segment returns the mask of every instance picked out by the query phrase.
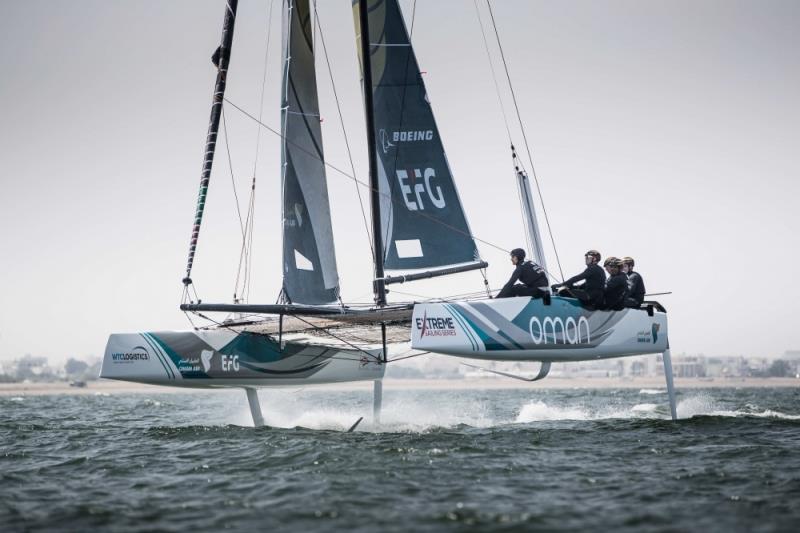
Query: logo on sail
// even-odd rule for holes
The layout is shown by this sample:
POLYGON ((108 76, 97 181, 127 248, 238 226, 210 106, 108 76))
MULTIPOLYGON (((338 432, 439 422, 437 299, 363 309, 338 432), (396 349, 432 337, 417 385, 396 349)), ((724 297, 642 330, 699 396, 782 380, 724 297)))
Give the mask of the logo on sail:
POLYGON ((384 154, 387 154, 390 147, 394 147, 396 145, 389 141, 389 136, 385 129, 379 129, 379 141, 381 145, 384 154))
POLYGON ((422 171, 418 168, 414 168, 410 177, 408 170, 396 170, 396 173, 404 203, 410 211, 425 210, 426 202, 439 209, 445 208, 446 204, 442 190, 440 186, 431 183, 432 179, 436 178, 436 174, 434 168, 427 168, 422 171))
POLYGON ((395 143, 402 142, 429 141, 433 139, 433 130, 412 130, 410 131, 397 131, 393 132, 392 139, 395 143))

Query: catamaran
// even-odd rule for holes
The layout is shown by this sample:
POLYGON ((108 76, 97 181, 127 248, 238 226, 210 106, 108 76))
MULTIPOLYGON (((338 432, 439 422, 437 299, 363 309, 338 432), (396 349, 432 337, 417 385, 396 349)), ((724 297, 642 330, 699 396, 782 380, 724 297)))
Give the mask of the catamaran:
MULTIPOLYGON (((160 385, 207 388, 232 387, 245 389, 255 426, 264 424, 256 389, 367 380, 373 382, 373 417, 379 420, 383 380, 390 345, 409 342, 413 350, 480 360, 541 362, 539 373, 528 382, 546 377, 553 362, 580 361, 645 354, 662 354, 672 417, 676 417, 666 310, 656 301, 645 302, 640 308, 615 311, 585 309, 574 297, 492 299, 489 290, 466 297, 388 303, 386 286, 477 270, 485 274, 488 264, 482 260, 457 191, 398 0, 352 0, 366 120, 369 184, 360 184, 369 190, 374 274, 372 303, 344 305, 341 300, 327 184, 315 70, 312 7, 307 0, 282 0, 282 60, 281 145, 283 279, 277 304, 252 304, 235 297, 233 303, 203 303, 197 296, 191 279, 224 104, 242 110, 224 97, 238 1, 226 0, 221 43, 214 56, 217 73, 197 203, 185 275, 182 310, 205 318, 209 312, 229 313, 228 318, 192 330, 112 334, 107 344, 100 377, 160 385)), ((528 173, 517 164, 515 172, 533 259, 546 269, 546 261, 528 173)))

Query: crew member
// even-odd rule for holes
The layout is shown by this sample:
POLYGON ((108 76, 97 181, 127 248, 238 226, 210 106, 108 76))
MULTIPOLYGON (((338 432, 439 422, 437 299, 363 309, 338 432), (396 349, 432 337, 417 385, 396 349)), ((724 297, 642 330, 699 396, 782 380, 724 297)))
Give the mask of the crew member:
POLYGON ((572 277, 567 280, 562 284, 557 284, 552 286, 553 290, 564 296, 571 296, 579 299, 584 306, 594 308, 602 307, 605 282, 605 274, 602 268, 598 264, 601 258, 600 253, 596 250, 589 250, 585 255, 585 262, 586 268, 582 273, 572 277), (580 281, 584 282, 581 284, 576 284, 580 281))
POLYGON ((628 281, 628 295, 625 302, 625 307, 639 308, 643 302, 645 297, 646 291, 641 275, 633 270, 635 263, 633 258, 629 256, 622 258, 623 267, 622 271, 626 274, 628 281))
POLYGON ((510 256, 512 264, 515 265, 515 269, 511 277, 495 298, 501 298, 521 296, 530 296, 536 298, 540 298, 547 295, 548 278, 544 270, 538 265, 530 261, 525 261, 525 250, 518 248, 511 251, 510 256))
POLYGON ((625 302, 628 291, 628 278, 622 271, 623 261, 615 257, 608 257, 604 263, 604 266, 609 275, 605 283, 603 308, 607 310, 622 310, 625 306, 625 302))

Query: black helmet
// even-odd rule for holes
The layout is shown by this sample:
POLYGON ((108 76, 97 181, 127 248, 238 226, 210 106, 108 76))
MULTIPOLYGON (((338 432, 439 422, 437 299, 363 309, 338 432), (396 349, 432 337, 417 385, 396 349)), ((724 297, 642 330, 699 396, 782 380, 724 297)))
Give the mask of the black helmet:
POLYGON ((633 258, 629 256, 627 256, 622 258, 622 263, 625 264, 630 265, 631 267, 635 266, 635 263, 633 258))
POLYGON ((598 263, 601 259, 601 255, 599 251, 593 249, 586 252, 585 256, 591 256, 595 257, 595 258, 598 263))
POLYGON ((511 256, 516 256, 519 261, 523 261, 525 258, 526 254, 524 250, 520 248, 515 248, 517 249, 513 249, 510 253, 511 256))
POLYGON ((621 260, 613 256, 611 256, 606 259, 603 266, 607 266, 621 268, 623 264, 621 260))

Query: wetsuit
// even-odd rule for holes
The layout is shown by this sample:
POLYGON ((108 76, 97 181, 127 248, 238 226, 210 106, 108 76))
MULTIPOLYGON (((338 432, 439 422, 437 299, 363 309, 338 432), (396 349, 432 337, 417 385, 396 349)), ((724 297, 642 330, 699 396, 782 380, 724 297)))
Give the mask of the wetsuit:
POLYGON ((628 295, 625 301, 625 307, 637 308, 640 307, 644 299, 646 292, 642 277, 638 272, 630 271, 627 275, 628 291, 628 295))
POLYGON ((502 298, 518 296, 523 296, 542 297, 543 291, 547 289, 548 285, 548 279, 544 270, 538 265, 530 261, 525 261, 517 265, 511 277, 495 298, 502 298), (522 284, 515 284, 518 280, 522 284))
POLYGON ((603 308, 609 310, 622 310, 625 306, 625 301, 628 291, 628 280, 627 275, 621 272, 611 276, 606 281, 604 293, 604 299, 603 308))
POLYGON ((571 289, 572 295, 579 299, 583 304, 598 307, 602 307, 605 282, 605 272, 602 267, 596 264, 588 265, 584 272, 566 280, 563 285, 571 289), (583 279, 584 283, 576 287, 575 283, 583 279))

